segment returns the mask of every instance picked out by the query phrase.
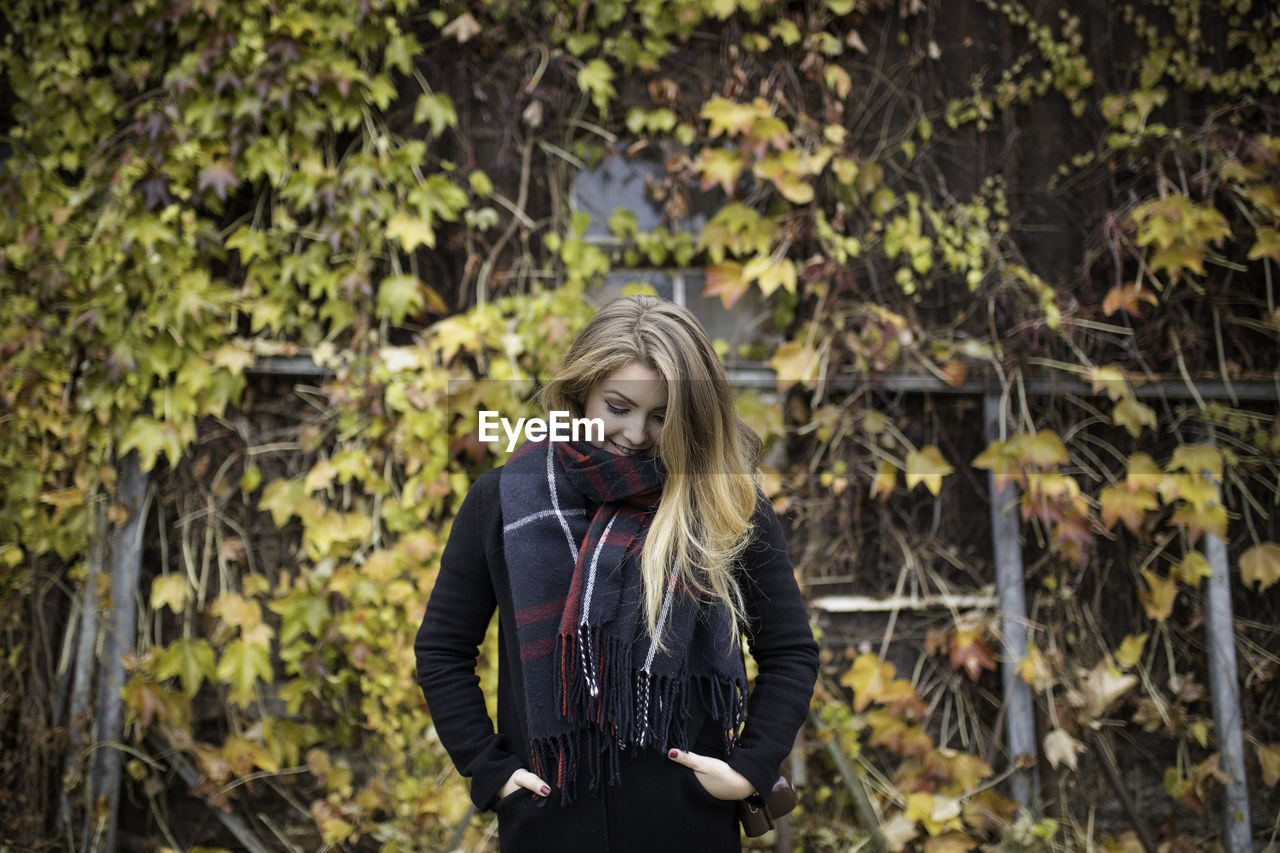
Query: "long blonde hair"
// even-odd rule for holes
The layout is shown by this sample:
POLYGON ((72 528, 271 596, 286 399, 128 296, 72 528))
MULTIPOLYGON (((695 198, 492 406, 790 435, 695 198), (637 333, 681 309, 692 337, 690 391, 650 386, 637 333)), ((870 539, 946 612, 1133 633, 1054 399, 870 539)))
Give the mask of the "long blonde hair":
POLYGON ((722 601, 730 610, 735 641, 745 624, 743 597, 735 576, 735 566, 747 544, 757 497, 754 474, 761 441, 736 415, 732 389, 707 334, 694 315, 685 308, 653 296, 618 297, 602 307, 574 341, 556 375, 541 391, 541 402, 548 411, 563 410, 581 418, 591 389, 631 362, 643 363, 662 377, 667 387, 667 410, 656 451, 667 472, 662 498, 647 534, 642 554, 645 617, 649 633, 661 647, 658 623, 664 591, 675 566, 680 580, 703 595, 722 601))

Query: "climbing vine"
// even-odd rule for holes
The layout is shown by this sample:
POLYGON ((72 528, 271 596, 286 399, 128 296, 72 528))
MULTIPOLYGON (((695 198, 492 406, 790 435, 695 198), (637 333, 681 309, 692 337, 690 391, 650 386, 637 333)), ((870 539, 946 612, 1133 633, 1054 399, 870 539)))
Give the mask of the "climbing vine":
POLYGON ((946 612, 904 658, 822 621, 826 659, 808 752, 814 783, 793 823, 804 849, 843 849, 865 839, 892 850, 1125 849, 1153 830, 1119 814, 1096 830, 1080 793, 1127 747, 1162 788, 1163 842, 1193 844, 1222 831, 1208 819, 1225 777, 1209 709, 1201 628, 1206 536, 1226 541, 1237 609, 1249 780, 1265 815, 1280 777, 1276 640, 1278 427, 1275 397, 1251 400, 1234 389, 1275 379, 1280 318, 1272 282, 1280 255, 1280 18, 1250 0, 1151 0, 1088 10, 996 0, 613 0, 604 3, 412 2, 81 3, 16 2, 6 13, 0 235, 0 621, 5 629, 4 683, 6 836, 83 844, 97 744, 70 742, 78 632, 109 616, 97 545, 128 523, 119 474, 135 462, 150 478, 138 625, 122 690, 127 786, 144 809, 126 822, 173 850, 184 846, 165 790, 185 766, 189 792, 283 849, 483 849, 494 833, 440 749, 414 681, 410 648, 452 515, 473 478, 505 455, 477 438, 477 410, 533 413, 532 395, 588 315, 596 286, 636 268, 694 272, 724 308, 763 304, 755 339, 723 354, 774 368, 778 395, 744 394, 741 411, 788 460, 762 480, 796 527, 795 552, 809 592, 944 593, 991 584, 986 479, 1015 486, 1025 542, 1031 644, 1018 672, 1036 697, 1045 813, 1018 816, 1005 782, 1018 762, 999 745, 1001 625, 990 608, 946 612), (619 206, 599 222, 574 205, 574 178, 607 162, 659 162, 646 181, 647 215, 619 206), (1005 410, 993 439, 973 406, 948 393, 996 388, 1005 410), (928 378, 935 394, 902 396, 880 380, 902 374, 928 378), (305 379, 279 378, 302 358, 305 379))

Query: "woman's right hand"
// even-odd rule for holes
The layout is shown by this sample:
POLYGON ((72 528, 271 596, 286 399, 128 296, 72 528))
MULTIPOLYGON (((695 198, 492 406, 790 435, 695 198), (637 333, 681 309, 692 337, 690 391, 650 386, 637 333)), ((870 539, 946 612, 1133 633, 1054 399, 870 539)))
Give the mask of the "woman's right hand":
POLYGON ((537 796, 544 797, 549 796, 551 792, 550 786, 534 773, 522 768, 514 771, 498 793, 498 799, 502 799, 514 793, 521 788, 525 788, 537 796))

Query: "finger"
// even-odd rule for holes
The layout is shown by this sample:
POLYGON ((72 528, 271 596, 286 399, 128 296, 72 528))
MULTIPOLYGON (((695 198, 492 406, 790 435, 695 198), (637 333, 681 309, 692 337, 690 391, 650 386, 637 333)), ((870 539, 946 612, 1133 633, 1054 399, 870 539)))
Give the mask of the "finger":
POLYGON ((516 784, 540 796, 547 796, 551 793, 551 789, 549 785, 537 775, 527 770, 523 770, 516 771, 515 778, 516 784))
POLYGON ((672 748, 668 754, 669 758, 677 763, 695 770, 699 769, 702 756, 692 752, 672 748))

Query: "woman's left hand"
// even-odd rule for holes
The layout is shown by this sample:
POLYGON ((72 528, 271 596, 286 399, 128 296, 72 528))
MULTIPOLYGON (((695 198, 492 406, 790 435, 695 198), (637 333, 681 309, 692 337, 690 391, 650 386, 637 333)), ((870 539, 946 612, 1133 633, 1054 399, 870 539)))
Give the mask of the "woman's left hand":
POLYGON ((725 800, 736 800, 745 798, 755 793, 754 786, 746 778, 720 759, 691 752, 673 749, 669 751, 670 759, 692 770, 705 790, 715 798, 725 800))

